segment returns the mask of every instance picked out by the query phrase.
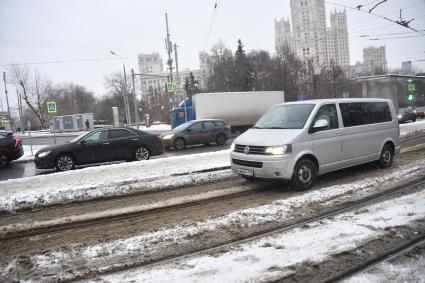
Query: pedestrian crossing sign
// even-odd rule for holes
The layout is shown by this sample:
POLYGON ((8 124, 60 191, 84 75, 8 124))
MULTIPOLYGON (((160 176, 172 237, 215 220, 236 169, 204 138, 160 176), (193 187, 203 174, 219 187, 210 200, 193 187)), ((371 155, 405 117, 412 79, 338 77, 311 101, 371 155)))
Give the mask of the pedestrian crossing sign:
POLYGON ((56 103, 57 102, 51 101, 49 102, 47 102, 47 107, 48 113, 55 113, 57 112, 56 103))
POLYGON ((171 82, 167 82, 166 84, 166 88, 167 92, 172 93, 174 93, 174 84, 171 82))

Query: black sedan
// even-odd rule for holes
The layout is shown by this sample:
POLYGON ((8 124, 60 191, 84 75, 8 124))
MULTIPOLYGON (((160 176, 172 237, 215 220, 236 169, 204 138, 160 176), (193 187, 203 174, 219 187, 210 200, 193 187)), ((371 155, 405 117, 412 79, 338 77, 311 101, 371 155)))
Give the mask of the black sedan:
POLYGON ((45 169, 56 168, 60 171, 64 171, 73 169, 75 165, 82 165, 115 161, 128 160, 133 160, 137 161, 146 160, 155 155, 159 155, 163 153, 163 144, 160 138, 155 135, 128 127, 116 127, 112 128, 102 128, 91 131, 78 137, 66 144, 52 146, 46 147, 36 153, 34 161, 37 169, 45 169))
POLYGON ((0 169, 5 167, 8 165, 10 161, 15 160, 21 157, 24 153, 21 140, 16 137, 10 132, 0 132, 0 169))

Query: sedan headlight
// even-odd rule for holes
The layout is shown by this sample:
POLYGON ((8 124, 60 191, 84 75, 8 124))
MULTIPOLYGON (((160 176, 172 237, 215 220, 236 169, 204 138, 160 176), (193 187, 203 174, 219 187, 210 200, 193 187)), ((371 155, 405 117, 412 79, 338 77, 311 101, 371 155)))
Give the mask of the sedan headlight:
POLYGON ((50 154, 51 151, 45 151, 37 154, 39 158, 41 158, 47 156, 49 154, 50 154))
POLYGON ((266 154, 275 155, 282 155, 286 153, 291 153, 291 145, 282 145, 278 146, 270 146, 266 147, 265 152, 266 154))
POLYGON ((175 134, 167 134, 169 135, 165 135, 163 138, 163 140, 167 140, 172 138, 174 135, 175 134))
POLYGON ((230 150, 233 151, 234 151, 235 147, 235 143, 233 142, 230 147, 230 150))
POLYGON ((398 118, 402 118, 402 115, 398 115, 398 118))

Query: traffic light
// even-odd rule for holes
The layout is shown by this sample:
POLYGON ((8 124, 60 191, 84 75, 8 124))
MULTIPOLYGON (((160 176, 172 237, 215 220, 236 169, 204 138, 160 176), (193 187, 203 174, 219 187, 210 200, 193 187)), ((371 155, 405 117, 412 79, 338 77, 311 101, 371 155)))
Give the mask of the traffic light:
POLYGON ((407 99, 408 101, 412 101, 413 99, 413 94, 408 94, 407 99))

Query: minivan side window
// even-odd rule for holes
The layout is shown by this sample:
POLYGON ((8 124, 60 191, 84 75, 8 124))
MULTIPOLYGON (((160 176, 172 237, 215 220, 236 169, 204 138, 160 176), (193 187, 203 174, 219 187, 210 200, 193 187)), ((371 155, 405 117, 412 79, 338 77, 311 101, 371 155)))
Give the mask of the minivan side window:
POLYGON ((313 125, 319 120, 323 119, 328 121, 328 127, 323 129, 320 129, 320 131, 324 131, 338 128, 338 119, 337 112, 335 104, 328 104, 320 107, 320 108, 316 114, 312 124, 313 125))
POLYGON ((344 127, 349 127, 363 125, 378 123, 387 122, 391 121, 392 119, 391 113, 387 102, 355 102, 353 103, 341 103, 339 104, 343 120, 344 127))

